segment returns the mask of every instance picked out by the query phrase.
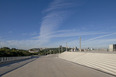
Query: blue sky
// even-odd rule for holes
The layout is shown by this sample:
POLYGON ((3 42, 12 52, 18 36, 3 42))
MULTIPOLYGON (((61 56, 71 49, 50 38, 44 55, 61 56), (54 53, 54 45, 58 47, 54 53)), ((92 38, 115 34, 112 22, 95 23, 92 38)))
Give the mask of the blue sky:
POLYGON ((82 39, 82 47, 85 48, 89 47, 100 48, 107 48, 109 44, 113 44, 116 43, 116 0, 0 0, 0 46, 4 46, 20 48, 25 49, 33 48, 48 47, 57 47, 60 45, 66 46, 65 45, 67 41, 69 47, 75 47, 75 46, 79 47, 79 38, 81 35, 82 39))

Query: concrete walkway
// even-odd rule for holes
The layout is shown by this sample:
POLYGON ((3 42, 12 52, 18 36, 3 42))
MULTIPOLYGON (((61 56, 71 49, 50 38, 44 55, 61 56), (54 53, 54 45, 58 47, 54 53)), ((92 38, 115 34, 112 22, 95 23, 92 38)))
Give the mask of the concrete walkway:
POLYGON ((61 59, 56 56, 58 55, 50 55, 48 56, 44 56, 39 58, 32 62, 27 64, 22 67, 17 69, 2 76, 3 77, 115 77, 108 74, 92 69, 87 67, 84 67, 80 65, 67 61, 61 59))

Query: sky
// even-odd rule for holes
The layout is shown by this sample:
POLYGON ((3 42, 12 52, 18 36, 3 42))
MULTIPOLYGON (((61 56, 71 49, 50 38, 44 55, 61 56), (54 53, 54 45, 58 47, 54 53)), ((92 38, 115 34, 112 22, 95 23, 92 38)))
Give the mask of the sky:
POLYGON ((116 44, 116 0, 0 0, 0 47, 20 48, 21 49, 39 48, 58 47, 59 45, 66 46, 66 41, 68 45, 68 47, 79 47, 79 39, 81 36, 82 40, 82 48, 86 48, 90 47, 95 48, 108 48, 109 44, 116 44))

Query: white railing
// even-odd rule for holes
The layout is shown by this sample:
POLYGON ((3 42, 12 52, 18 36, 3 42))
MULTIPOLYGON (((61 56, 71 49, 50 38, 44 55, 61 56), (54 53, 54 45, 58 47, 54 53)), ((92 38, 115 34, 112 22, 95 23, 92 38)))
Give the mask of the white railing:
POLYGON ((20 56, 22 57, 0 57, 0 63, 11 61, 18 60, 31 58, 31 56, 22 56, 24 57, 20 56))

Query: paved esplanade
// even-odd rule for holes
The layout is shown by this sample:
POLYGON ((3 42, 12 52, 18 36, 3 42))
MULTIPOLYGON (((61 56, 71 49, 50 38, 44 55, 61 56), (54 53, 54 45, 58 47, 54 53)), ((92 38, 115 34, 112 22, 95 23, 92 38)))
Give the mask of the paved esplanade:
POLYGON ((22 67, 17 69, 2 76, 3 77, 115 77, 113 76, 112 76, 108 74, 92 69, 85 67, 82 66, 74 63, 72 63, 68 61, 63 60, 59 58, 58 59, 56 55, 51 55, 49 56, 44 56, 39 58, 32 62, 27 64, 22 67))

